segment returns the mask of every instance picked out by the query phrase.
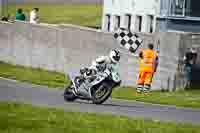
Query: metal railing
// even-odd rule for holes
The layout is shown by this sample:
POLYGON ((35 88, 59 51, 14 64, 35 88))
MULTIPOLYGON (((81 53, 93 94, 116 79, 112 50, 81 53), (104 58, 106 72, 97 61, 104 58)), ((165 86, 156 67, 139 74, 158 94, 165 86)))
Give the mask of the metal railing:
POLYGON ((200 17, 200 8, 196 8, 195 5, 199 5, 200 3, 200 1, 194 0, 161 0, 161 5, 160 14, 161 16, 178 17, 200 17))

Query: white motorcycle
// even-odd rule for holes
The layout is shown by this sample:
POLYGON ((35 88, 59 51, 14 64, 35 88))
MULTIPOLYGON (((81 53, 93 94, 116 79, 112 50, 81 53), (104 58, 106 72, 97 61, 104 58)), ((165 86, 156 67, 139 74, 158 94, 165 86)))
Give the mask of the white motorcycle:
POLYGON ((121 82, 121 80, 119 74, 117 70, 113 65, 110 64, 105 66, 98 69, 101 71, 96 71, 92 69, 86 68, 82 68, 80 71, 79 75, 77 75, 73 78, 72 76, 71 79, 71 84, 67 87, 65 88, 64 95, 64 99, 67 101, 71 101, 71 102, 77 99, 92 101, 95 104, 101 104, 103 103, 111 96, 113 88, 120 86, 121 82))

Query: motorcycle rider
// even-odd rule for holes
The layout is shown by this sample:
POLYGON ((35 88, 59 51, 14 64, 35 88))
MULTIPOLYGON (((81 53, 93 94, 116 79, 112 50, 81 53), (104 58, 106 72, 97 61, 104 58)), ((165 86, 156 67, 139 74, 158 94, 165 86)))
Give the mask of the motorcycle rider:
POLYGON ((98 71, 102 71, 103 68, 107 66, 105 65, 110 65, 113 67, 111 68, 116 68, 117 70, 118 66, 118 62, 120 61, 120 52, 118 50, 114 49, 110 51, 109 56, 102 56, 98 58, 94 61, 92 63, 91 67, 88 68, 91 69, 98 71))
MULTIPOLYGON (((109 56, 101 56, 96 59, 93 62, 92 60, 92 64, 91 66, 87 68, 82 68, 84 69, 89 69, 89 71, 87 70, 87 75, 91 75, 90 76, 92 80, 93 75, 94 77, 97 72, 102 72, 106 69, 105 68, 109 67, 109 70, 110 68, 112 72, 116 72, 116 74, 118 74, 118 70, 119 66, 118 65, 120 64, 118 64, 120 60, 120 52, 118 50, 114 49, 110 51, 109 56)), ((89 88, 90 84, 91 81, 87 81, 89 82, 85 82, 85 85, 88 87, 80 88, 79 90, 83 95, 83 93, 87 94, 87 92, 83 89, 85 88, 89 88)), ((122 83, 121 82, 120 78, 118 84, 122 83)), ((80 70, 83 71, 85 70, 80 70)), ((118 77, 117 75, 116 77, 118 77)))

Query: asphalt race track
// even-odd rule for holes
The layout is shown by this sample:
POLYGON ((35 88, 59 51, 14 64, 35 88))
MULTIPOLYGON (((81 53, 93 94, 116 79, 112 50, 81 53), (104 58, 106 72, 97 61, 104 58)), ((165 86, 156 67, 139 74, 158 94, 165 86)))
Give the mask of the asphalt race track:
POLYGON ((136 118, 144 118, 156 120, 167 121, 172 121, 176 122, 187 123, 200 124, 200 109, 193 109, 179 108, 172 106, 168 106, 154 105, 135 102, 122 100, 109 100, 102 105, 95 105, 90 103, 86 101, 78 101, 71 103, 64 101, 62 94, 63 94, 63 90, 53 89, 49 89, 45 87, 38 86, 32 85, 25 83, 20 83, 4 79, 0 79, 0 101, 10 101, 21 102, 34 105, 48 107, 63 109, 67 111, 89 112, 104 113, 108 114, 121 115, 136 118))

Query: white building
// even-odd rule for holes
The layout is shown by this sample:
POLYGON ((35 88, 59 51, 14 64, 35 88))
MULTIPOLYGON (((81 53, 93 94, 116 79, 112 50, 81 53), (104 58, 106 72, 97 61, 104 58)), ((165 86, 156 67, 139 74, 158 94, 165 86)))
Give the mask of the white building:
POLYGON ((200 8, 197 6, 200 5, 200 0, 104 0, 104 4, 102 24, 102 31, 115 31, 119 27, 127 28, 132 31, 141 32, 149 32, 151 33, 157 31, 167 31, 172 30, 181 31, 196 32, 200 32, 200 8))

